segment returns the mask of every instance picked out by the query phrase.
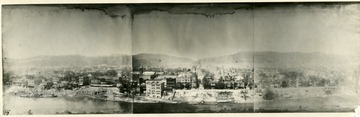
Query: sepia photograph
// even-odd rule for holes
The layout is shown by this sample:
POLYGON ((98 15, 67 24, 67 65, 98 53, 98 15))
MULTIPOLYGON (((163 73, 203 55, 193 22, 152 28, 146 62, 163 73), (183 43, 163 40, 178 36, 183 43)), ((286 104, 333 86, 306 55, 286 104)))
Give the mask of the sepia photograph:
POLYGON ((25 115, 114 114, 163 114, 196 113, 314 113, 354 112, 360 103, 360 4, 355 2, 332 2, 327 3, 179 3, 113 4, 32 4, 2 5, 2 87, 3 115, 25 115))

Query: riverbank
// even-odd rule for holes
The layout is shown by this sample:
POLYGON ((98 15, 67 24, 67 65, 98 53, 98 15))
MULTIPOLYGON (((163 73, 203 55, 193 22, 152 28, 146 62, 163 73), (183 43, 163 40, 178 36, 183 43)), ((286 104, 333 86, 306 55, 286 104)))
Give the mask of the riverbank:
POLYGON ((118 88, 114 87, 84 87, 78 88, 71 90, 63 90, 65 89, 57 90, 55 89, 45 90, 37 88, 28 88, 17 86, 13 86, 8 88, 5 92, 5 94, 13 94, 24 97, 37 98, 41 98, 37 95, 47 95, 59 97, 85 97, 102 100, 111 101, 119 101, 133 103, 178 103, 201 104, 215 104, 219 102, 244 103, 253 103, 253 91, 251 90, 191 90, 177 90, 172 94, 165 96, 161 98, 153 98, 145 96, 138 96, 132 97, 134 98, 129 97, 125 94, 120 93, 118 88), (226 92, 226 95, 218 95, 224 92, 226 92), (219 99, 219 97, 223 97, 223 99, 219 99))
POLYGON ((165 99, 151 98, 144 96, 135 96, 134 98, 128 97, 124 94, 120 93, 118 88, 113 88, 91 87, 84 87, 72 90, 57 90, 55 89, 45 90, 34 88, 28 88, 17 86, 7 86, 4 91, 4 95, 13 95, 25 98, 43 98, 43 96, 38 96, 41 95, 53 95, 57 97, 65 97, 69 98, 82 97, 86 97, 94 99, 110 101, 126 102, 131 103, 178 103, 178 101, 167 100, 165 99))

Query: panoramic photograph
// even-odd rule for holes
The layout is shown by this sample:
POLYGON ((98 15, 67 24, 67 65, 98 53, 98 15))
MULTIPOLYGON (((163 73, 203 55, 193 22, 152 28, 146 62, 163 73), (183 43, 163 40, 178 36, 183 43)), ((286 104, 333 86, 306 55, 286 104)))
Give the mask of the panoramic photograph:
POLYGON ((3 115, 43 115, 66 114, 150 114, 167 113, 171 114, 182 113, 281 113, 294 112, 298 113, 311 112, 353 112, 360 104, 360 15, 360 3, 254 3, 240 4, 216 3, 184 4, 92 4, 16 5, 2 5, 2 21, 3 115))

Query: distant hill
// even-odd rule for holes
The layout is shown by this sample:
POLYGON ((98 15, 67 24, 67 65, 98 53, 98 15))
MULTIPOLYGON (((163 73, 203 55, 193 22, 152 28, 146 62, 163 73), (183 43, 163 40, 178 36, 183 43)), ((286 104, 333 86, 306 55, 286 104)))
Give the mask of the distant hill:
POLYGON ((167 67, 171 68, 184 67, 189 67, 193 66, 195 61, 187 58, 184 58, 172 56, 159 54, 146 54, 145 53, 141 54, 133 55, 133 59, 132 57, 134 67, 144 66, 157 67, 167 67))
POLYGON ((185 58, 166 55, 156 54, 150 54, 124 55, 116 55, 93 57, 83 56, 77 55, 55 56, 39 56, 30 58, 22 59, 3 59, 4 63, 4 66, 39 66, 43 67, 60 66, 73 66, 77 67, 86 66, 109 65, 109 66, 126 65, 132 65, 135 67, 143 66, 156 67, 166 67, 170 68, 187 67, 191 67, 195 65, 203 67, 229 67, 252 68, 253 66, 257 67, 278 68, 323 68, 323 67, 332 69, 333 68, 349 68, 349 66, 355 66, 359 67, 360 61, 359 57, 355 57, 339 55, 334 55, 318 53, 302 53, 290 52, 286 53, 276 52, 239 52, 231 55, 215 57, 203 58, 195 61, 191 59, 185 58))
POLYGON ((225 66, 231 67, 235 66, 239 67, 256 66, 254 67, 283 68, 320 68, 324 67, 332 69, 333 68, 347 68, 352 65, 359 64, 358 59, 354 59, 354 57, 348 56, 339 55, 335 55, 319 53, 305 53, 289 52, 285 53, 279 52, 241 52, 234 54, 225 56, 215 57, 200 59, 197 62, 198 65, 205 66, 225 66))
POLYGON ((331 69, 336 68, 334 69, 341 68, 346 68, 348 65, 356 63, 355 59, 352 58, 354 57, 342 55, 337 55, 318 53, 296 53, 294 52, 290 53, 270 52, 255 52, 255 66, 260 67, 280 67, 282 68, 287 67, 302 68, 306 67, 307 68, 319 68, 323 67, 331 69))
POLYGON ((238 53, 230 55, 215 57, 204 58, 197 60, 196 64, 201 66, 204 67, 235 67, 248 68, 253 66, 253 53, 251 52, 241 52, 243 53, 238 53))
POLYGON ((61 56, 38 56, 29 58, 21 59, 3 59, 4 63, 4 66, 18 66, 47 67, 53 67, 57 66, 74 67, 88 66, 107 65, 111 66, 124 65, 131 65, 131 56, 129 55, 114 55, 106 56, 92 57, 76 55, 63 55, 61 56))

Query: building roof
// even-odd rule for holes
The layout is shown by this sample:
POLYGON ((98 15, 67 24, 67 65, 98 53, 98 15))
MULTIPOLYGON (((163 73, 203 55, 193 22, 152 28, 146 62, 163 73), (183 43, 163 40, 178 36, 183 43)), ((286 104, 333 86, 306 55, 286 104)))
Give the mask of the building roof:
POLYGON ((148 75, 146 76, 154 75, 156 73, 152 71, 146 71, 142 73, 144 74, 142 75, 148 75))
POLYGON ((155 79, 153 80, 147 80, 146 83, 153 83, 157 82, 161 83, 163 81, 159 79, 155 79))
POLYGON ((178 76, 174 75, 162 75, 155 78, 157 79, 161 79, 172 78, 176 78, 178 76))

